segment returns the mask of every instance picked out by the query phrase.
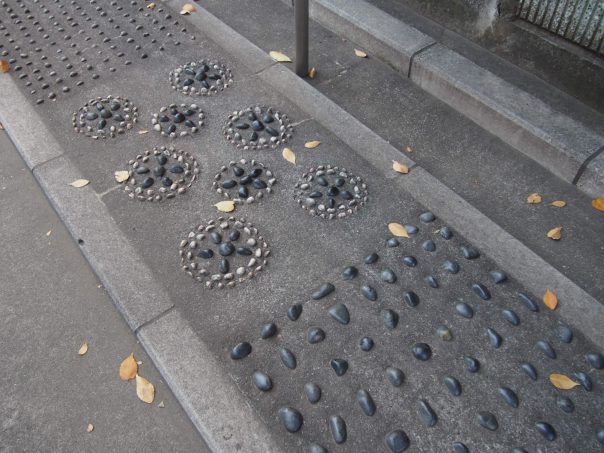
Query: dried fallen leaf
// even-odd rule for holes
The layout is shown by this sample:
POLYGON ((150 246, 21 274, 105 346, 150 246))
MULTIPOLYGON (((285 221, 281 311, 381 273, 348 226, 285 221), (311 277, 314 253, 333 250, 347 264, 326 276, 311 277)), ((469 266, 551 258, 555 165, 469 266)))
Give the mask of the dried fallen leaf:
POLYGON ((90 182, 89 180, 83 179, 78 179, 69 184, 71 186, 77 188, 81 188, 89 184, 90 182))
POLYGON ((363 51, 358 49, 354 49, 354 50, 356 56, 361 58, 365 58, 367 57, 367 53, 363 51))
POLYGON ((181 15, 187 15, 196 11, 196 7, 189 3, 188 3, 184 5, 183 6, 180 12, 181 15))
POLYGON ((78 355, 82 356, 86 354, 88 350, 88 345, 86 341, 80 348, 78 351, 78 355))
POLYGON ((154 3, 149 3, 147 6, 148 9, 154 10, 156 8, 156 4, 154 3))
POLYGON ((596 209, 600 211, 604 212, 604 197, 600 197, 593 200, 592 201, 592 206, 596 209))
POLYGON ((136 377, 136 392, 139 399, 144 402, 150 404, 153 402, 155 394, 155 389, 153 385, 149 381, 142 377, 137 374, 136 377))
POLYGON ((551 201, 550 205, 556 207, 560 208, 565 207, 567 203, 565 201, 559 200, 557 200, 552 202, 551 201))
POLYGON ((282 154, 283 158, 289 162, 293 164, 297 163, 296 162, 296 157, 294 152, 289 148, 284 148, 282 154))
POLYGON ((313 149, 319 146, 322 143, 318 140, 313 140, 305 143, 305 148, 309 149, 313 149))
POLYGON ((53 230, 49 230, 46 234, 47 238, 48 237, 51 235, 52 231, 53 230))
POLYGON ((90 422, 87 426, 86 432, 91 433, 94 429, 93 423, 92 425, 90 422))
POLYGON ((532 204, 537 204, 542 202, 542 196, 537 193, 533 193, 527 197, 527 203, 532 204))
POLYGON ((121 362, 119 369, 119 375, 122 380, 127 381, 135 378, 137 374, 138 370, 138 365, 132 353, 126 358, 121 362))
POLYGON ((555 310, 558 304, 558 300, 556 295, 548 289, 547 289, 543 299, 544 304, 551 310, 555 310))
POLYGON ((388 226, 389 231, 395 236, 408 238, 409 236, 407 231, 405 227, 402 225, 398 223, 389 223, 388 226))
POLYGON ((9 72, 10 66, 8 61, 6 60, 0 60, 0 71, 1 73, 5 73, 9 72))
POLYGON ((413 152, 413 149, 409 146, 407 146, 405 150, 405 151, 409 153, 413 152))
POLYGON ((217 203, 214 205, 219 211, 229 213, 227 212, 231 212, 235 210, 235 205, 234 201, 230 200, 226 200, 217 203))
POLYGON ((143 135, 148 133, 148 130, 139 130, 138 133, 139 135, 143 135))
POLYGON ((122 171, 116 171, 114 172, 114 176, 117 182, 120 183, 121 183, 128 180, 130 176, 130 175, 129 171, 124 170, 122 171))
POLYGON ((547 233, 547 237, 553 240, 560 240, 562 235, 562 227, 557 227, 552 229, 547 233))
POLYGON ((314 67, 310 69, 308 75, 310 79, 314 79, 316 77, 317 73, 316 67, 315 69, 314 67))
POLYGON ((550 382, 558 389, 567 390, 571 389, 580 385, 580 384, 572 380, 567 376, 562 374, 552 373, 549 377, 550 382))
POLYGON ((281 52, 277 51, 270 51, 269 54, 272 59, 278 62, 292 62, 292 61, 288 56, 281 52))
POLYGON ((409 173, 409 167, 406 165, 399 163, 401 162, 395 161, 393 159, 392 163, 393 162, 392 166, 393 170, 399 173, 405 174, 409 173))

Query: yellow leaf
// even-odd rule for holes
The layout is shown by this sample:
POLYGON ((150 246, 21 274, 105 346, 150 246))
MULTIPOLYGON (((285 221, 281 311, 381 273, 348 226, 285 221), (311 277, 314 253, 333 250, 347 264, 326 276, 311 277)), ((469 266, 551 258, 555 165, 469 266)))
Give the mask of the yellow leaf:
POLYGON ((304 144, 305 148, 310 149, 312 149, 317 147, 322 143, 318 140, 312 140, 314 141, 309 141, 304 144))
POLYGON ((93 423, 92 425, 90 422, 87 426, 86 432, 91 433, 94 429, 93 423))
POLYGON ((596 209, 600 211, 604 212, 604 197, 598 197, 592 201, 592 206, 596 209))
POLYGON ((227 212, 231 212, 235 210, 235 205, 234 201, 230 200, 226 200, 217 203, 214 205, 219 211, 229 213, 227 212))
POLYGON ((85 186, 89 184, 90 182, 89 180, 83 179, 78 179, 69 184, 71 186, 76 188, 80 188, 85 186))
POLYGON ((156 8, 156 4, 154 3, 149 3, 147 6, 148 9, 154 10, 156 8))
POLYGON ((122 171, 115 171, 114 175, 117 182, 120 183, 121 183, 128 180, 130 176, 130 175, 129 171, 124 171, 126 170, 122 171))
POLYGON ((139 399, 144 402, 150 404, 153 402, 155 394, 155 389, 153 385, 149 381, 142 377, 137 374, 136 377, 136 392, 139 399))
POLYGON ((365 58, 367 57, 367 53, 363 51, 358 49, 354 49, 354 50, 356 56, 361 58, 365 58))
POLYGON ((293 164, 297 163, 296 162, 296 157, 293 151, 289 148, 284 148, 282 154, 283 158, 287 161, 293 164))
POLYGON ((399 163, 401 162, 395 161, 393 159, 392 163, 393 162, 392 166, 393 170, 400 173, 405 174, 409 173, 409 167, 406 165, 399 163))
POLYGON ((87 353, 88 349, 88 344, 85 342, 80 348, 78 351, 78 354, 81 356, 85 355, 87 353))
POLYGON ((288 56, 281 52, 277 51, 270 51, 269 54, 272 59, 278 62, 292 62, 292 61, 288 56))
POLYGON ((139 135, 143 135, 148 133, 148 130, 139 130, 138 133, 139 135))
POLYGON ((562 227, 557 227, 552 229, 547 233, 547 237, 553 240, 560 240, 562 235, 562 227))
POLYGON ((542 197, 537 193, 533 193, 527 197, 527 203, 532 204, 537 204, 542 202, 542 197))
POLYGON ((580 385, 580 384, 572 380, 567 376, 562 374, 552 373, 549 377, 550 382, 558 389, 567 390, 571 389, 580 385))
POLYGON ((556 295, 548 289, 547 289, 543 299, 544 304, 551 310, 555 310, 558 304, 558 300, 556 295))
POLYGON ((407 146, 405 150, 405 151, 409 153, 413 152, 413 149, 409 146, 407 146))
POLYGON ((316 77, 317 73, 316 67, 315 69, 314 67, 310 69, 308 75, 310 79, 314 79, 316 77))
POLYGON ((409 236, 407 231, 405 227, 402 225, 398 223, 389 223, 388 226, 389 231, 395 236, 408 238, 409 236))
POLYGON ((191 13, 196 11, 196 8, 191 4, 188 3, 184 5, 183 6, 180 12, 181 15, 187 15, 191 13))
POLYGON ((10 66, 8 61, 3 59, 4 60, 0 60, 0 71, 1 73, 5 73, 9 72, 10 66))
POLYGON ((552 206, 560 208, 565 207, 567 203, 564 201, 560 200, 556 200, 549 204, 552 206))
POLYGON ((119 369, 119 375, 122 380, 127 381, 135 378, 137 374, 138 370, 138 365, 132 353, 126 358, 121 362, 119 369))

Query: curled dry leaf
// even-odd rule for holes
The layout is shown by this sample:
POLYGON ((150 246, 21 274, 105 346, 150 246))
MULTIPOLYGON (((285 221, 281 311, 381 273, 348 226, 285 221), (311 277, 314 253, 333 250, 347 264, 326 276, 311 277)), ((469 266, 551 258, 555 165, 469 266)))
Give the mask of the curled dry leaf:
POLYGON ((552 373, 549 377, 550 382, 558 389, 567 390, 571 389, 580 385, 580 384, 572 380, 567 376, 562 374, 552 373))
POLYGON ((404 226, 398 223, 389 223, 388 226, 389 231, 395 236, 409 238, 408 232, 404 226))
POLYGON ((88 345, 86 341, 80 348, 78 351, 78 355, 82 356, 86 354, 88 350, 88 345))
POLYGON ((227 212, 225 213, 231 212, 235 210, 235 205, 234 201, 230 200, 227 200, 216 203, 214 206, 221 212, 227 212))
POLYGON ((152 383, 140 376, 136 374, 136 392, 139 399, 144 402, 150 404, 153 402, 155 394, 155 389, 152 383))
POLYGON ((277 51, 270 51, 269 54, 272 59, 278 62, 292 62, 292 61, 288 56, 281 52, 277 51))
POLYGON ((132 353, 126 358, 121 362, 119 369, 119 375, 122 380, 127 381, 135 378, 137 374, 138 370, 138 365, 132 353))
POLYGON ((604 197, 599 197, 593 200, 592 201, 592 206, 596 209, 600 211, 604 212, 604 197))
POLYGON ((94 429, 93 423, 92 425, 90 422, 87 426, 86 432, 91 433, 94 429))
POLYGON ((316 67, 315 69, 314 67, 310 69, 308 75, 310 79, 314 79, 316 77, 317 73, 316 67))
POLYGON ((5 73, 9 72, 10 66, 8 61, 3 59, 1 60, 0 61, 0 71, 1 73, 5 73))
POLYGON ((154 10, 156 8, 156 4, 154 3, 149 3, 147 6, 148 9, 154 10))
POLYGON ((89 180, 83 179, 79 179, 70 183, 69 185, 75 188, 81 188, 89 184, 90 182, 89 180))
POLYGON ((551 310, 555 310, 558 304, 558 300, 556 295, 548 289, 547 289, 543 299, 544 304, 551 310))
POLYGON ((537 204, 542 202, 542 196, 537 193, 532 193, 534 194, 530 194, 527 198, 527 203, 532 204, 537 204))
POLYGON ((187 15, 196 11, 196 7, 189 3, 188 3, 184 5, 183 6, 180 12, 181 15, 187 15))
POLYGON ((305 143, 305 148, 310 149, 312 149, 318 147, 321 143, 321 141, 317 140, 313 140, 305 143))
POLYGON ((392 163, 393 162, 392 166, 393 170, 399 173, 405 174, 409 173, 409 167, 406 165, 399 163, 401 162, 395 161, 393 159, 392 163))
POLYGON ((354 50, 356 56, 361 58, 365 58, 367 57, 367 53, 363 51, 358 49, 354 49, 354 50))
POLYGON ((121 183, 128 180, 130 176, 129 171, 124 170, 122 171, 115 171, 114 175, 117 182, 120 183, 121 183))
POLYGON ((289 148, 284 148, 282 154, 283 158, 287 161, 293 164, 297 163, 296 162, 296 157, 294 152, 289 148))
POLYGON ((557 227, 548 231, 547 236, 549 238, 553 240, 560 240, 562 236, 562 227, 557 227))
POLYGON ((566 206, 568 204, 564 201, 560 200, 557 200, 552 202, 551 201, 550 205, 556 207, 561 208, 566 206))

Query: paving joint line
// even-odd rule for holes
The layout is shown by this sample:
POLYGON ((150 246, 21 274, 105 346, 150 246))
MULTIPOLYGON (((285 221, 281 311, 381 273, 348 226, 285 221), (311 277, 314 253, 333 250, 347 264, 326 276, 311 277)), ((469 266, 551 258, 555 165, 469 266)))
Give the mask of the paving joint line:
POLYGON ((144 328, 158 321, 169 313, 176 308, 175 304, 171 304, 173 305, 162 312, 156 315, 150 319, 144 322, 134 329, 133 332, 136 335, 144 328))
POLYGON ((603 145, 591 155, 585 159, 585 160, 581 165, 578 170, 577 173, 573 179, 572 182, 573 185, 577 185, 578 182, 587 168, 589 164, 593 160, 597 157, 604 152, 604 145, 603 145))

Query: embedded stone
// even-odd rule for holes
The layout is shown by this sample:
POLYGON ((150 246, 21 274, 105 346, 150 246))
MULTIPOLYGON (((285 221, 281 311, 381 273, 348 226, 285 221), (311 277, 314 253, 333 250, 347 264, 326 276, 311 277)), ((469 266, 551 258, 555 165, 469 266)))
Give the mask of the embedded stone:
POLYGON ((517 408, 519 404, 519 400, 518 397, 514 391, 507 387, 499 387, 498 392, 502 397, 508 405, 514 408, 517 408))
POLYGON ((454 442, 452 445, 453 449, 455 453, 470 453, 470 452, 467 446, 461 442, 454 442))
POLYGON ((459 264, 457 262, 449 260, 446 260, 443 264, 443 269, 448 272, 452 274, 456 274, 459 272, 460 268, 459 264))
POLYGON ((492 328, 488 328, 487 331, 487 335, 490 343, 492 347, 497 348, 499 348, 503 342, 503 338, 492 328))
POLYGON ((356 267, 352 266, 348 266, 343 270, 342 275, 342 279, 345 280, 351 280, 355 278, 358 274, 358 270, 356 267))
POLYGON ((236 360, 242 359, 248 356, 252 351, 252 347, 250 343, 246 342, 241 342, 234 346, 231 351, 230 355, 231 359, 236 360))
POLYGON ((419 231, 419 230, 416 226, 408 224, 405 225, 405 229, 406 229, 408 234, 414 235, 418 233, 419 231))
POLYGON ((282 423, 288 432, 293 433, 299 431, 302 426, 303 422, 303 418, 301 413, 297 409, 290 407, 283 407, 279 409, 278 415, 282 423))
POLYGON ((397 313, 390 309, 383 309, 380 313, 382 318, 388 329, 395 329, 398 324, 399 318, 397 313))
POLYGON ((303 310, 303 306, 300 304, 295 304, 288 309, 287 314, 288 318, 292 321, 296 321, 300 316, 301 315, 303 310))
POLYGON ((419 217, 420 220, 425 223, 429 223, 435 220, 435 217, 433 213, 429 212, 424 212, 426 213, 422 213, 419 217))
POLYGON ((570 398, 563 396, 558 395, 556 399, 556 403, 557 405, 563 412, 568 413, 572 413, 574 410, 574 404, 570 398))
POLYGON ((295 356, 289 349, 285 348, 281 348, 279 352, 280 357, 282 362, 287 368, 291 369, 295 369, 297 366, 297 361, 295 356))
POLYGON ((154 184, 154 179, 151 177, 146 177, 142 182, 141 187, 144 189, 146 189, 150 187, 154 184))
POLYGON ((559 325, 556 330, 558 338, 563 342, 568 344, 572 342, 573 336, 572 330, 567 326, 565 325, 559 325))
POLYGON ((249 190, 244 186, 240 186, 238 190, 238 193, 239 197, 247 199, 249 195, 249 190))
POLYGON ((370 351, 373 347, 374 346, 374 342, 371 338, 367 337, 362 337, 359 341, 359 345, 361 349, 362 350, 366 352, 370 351))
POLYGON ((479 283, 473 283, 471 287, 474 292, 482 299, 485 300, 489 300, 491 299, 491 295, 488 289, 483 284, 479 283))
POLYGON ((438 327, 436 331, 437 335, 441 340, 446 341, 450 341, 453 339, 453 335, 451 330, 446 326, 443 325, 438 327))
POLYGON ((465 303, 459 303, 457 304, 456 305, 456 312, 461 316, 465 318, 470 319, 473 317, 474 313, 472 307, 465 303))
POLYGON ((264 325, 261 329, 261 333, 260 334, 262 339, 267 339, 273 337, 277 332, 277 326, 273 323, 269 323, 264 325))
POLYGON ((596 438, 600 444, 604 445, 604 427, 601 427, 596 433, 596 438))
POLYGON ((599 370, 604 368, 604 357, 599 353, 593 352, 585 354, 585 358, 589 365, 599 370))
POLYGON ((465 259, 471 260, 476 259, 480 257, 480 252, 479 254, 478 250, 473 247, 469 246, 461 246, 461 251, 465 259))
POLYGON ((393 386, 397 387, 401 386, 404 382, 405 378, 403 371, 397 368, 393 367, 390 367, 386 368, 386 375, 389 381, 393 386))
POLYGON ((216 244, 220 244, 222 241, 222 237, 219 232, 213 231, 212 230, 209 237, 212 242, 216 244))
POLYGON ((338 303, 330 308, 328 311, 329 315, 334 319, 344 325, 347 325, 350 321, 350 315, 348 310, 346 306, 342 303, 338 303))
POLYGON ((430 252, 434 252, 436 249, 436 244, 431 240, 427 240, 422 243, 422 247, 425 251, 430 252))
POLYGON ((402 453, 407 450, 410 444, 410 440, 405 432, 401 430, 397 430, 391 432, 386 435, 385 440, 386 446, 394 453, 402 453))
POLYGON ((327 449, 326 449, 322 446, 318 444, 310 444, 308 452, 311 453, 328 453, 327 449))
POLYGON ((252 184, 256 189, 261 190, 267 188, 267 184, 261 179, 254 179, 252 184))
POLYGON ((373 253, 369 255, 364 259, 365 264, 374 264, 379 259, 379 255, 377 253, 373 253))
POLYGON ((475 358, 468 356, 464 356, 464 361, 466 365, 466 367, 470 373, 475 373, 479 371, 480 367, 480 362, 475 358))
POLYGON ((373 301, 377 300, 377 293, 375 289, 368 285, 363 285, 361 288, 361 292, 365 298, 371 301, 373 301))
POLYGON ((391 248, 398 247, 400 244, 399 240, 396 238, 389 238, 386 243, 387 247, 391 248))
POLYGON ((537 430, 545 439, 549 441, 553 441, 557 438, 557 434, 555 430, 549 423, 545 422, 536 422, 535 426, 537 430))
POLYGON ((323 176, 318 176, 315 180, 317 183, 318 184, 324 187, 327 187, 329 184, 328 180, 323 176))
POLYGON ((224 242, 226 243, 221 243, 218 248, 219 254, 223 256, 230 256, 235 250, 235 248, 232 243, 228 242, 224 242))
POLYGON ((403 298, 407 305, 411 307, 415 307, 419 304, 420 300, 418 295, 415 292, 411 291, 407 291, 403 293, 403 298))
POLYGON ((342 359, 331 359, 330 364, 337 376, 341 376, 345 374, 347 372, 348 368, 348 363, 346 360, 342 359))
POLYGON ((583 387, 586 391, 592 391, 593 387, 593 386, 592 382, 590 378, 586 373, 582 372, 574 372, 573 375, 576 379, 583 387))
POLYGON ((384 282, 392 284, 396 282, 397 278, 395 274, 392 270, 388 269, 384 269, 381 273, 381 278, 384 282))
POLYGON ((332 436, 334 440, 337 444, 341 444, 345 442, 347 438, 347 430, 345 422, 343 418, 339 416, 331 416, 329 419, 329 425, 332 436))
POLYGON ((514 326, 518 326, 520 323, 520 319, 516 313, 513 310, 509 309, 505 309, 501 311, 504 318, 504 319, 514 326))
POLYGON ((453 234, 450 228, 446 226, 444 226, 444 227, 440 229, 440 234, 443 239, 448 240, 452 238, 453 234))
POLYGON ((526 293, 518 293, 518 296, 520 300, 530 311, 534 312, 538 312, 539 308, 536 302, 531 299, 526 293))
POLYGON ((231 179, 227 179, 222 182, 222 187, 225 189, 230 189, 235 187, 236 185, 237 187, 237 183, 235 180, 231 179))
POLYGON ((170 167, 169 171, 174 174, 179 174, 184 173, 184 168, 180 165, 172 165, 174 166, 170 167))
POLYGON ((444 382, 451 395, 456 396, 457 396, 461 395, 462 391, 462 387, 459 381, 454 377, 450 376, 447 376, 444 378, 444 382))
POLYGON ((213 257, 214 256, 214 252, 210 249, 201 249, 197 256, 205 259, 209 259, 213 257))
POLYGON ((321 389, 317 384, 313 383, 306 383, 304 387, 304 390, 306 395, 308 399, 311 404, 315 404, 320 400, 322 393, 321 389))
POLYGON ((496 417, 492 413, 484 411, 480 411, 482 412, 478 412, 478 421, 481 426, 491 431, 496 431, 498 428, 498 423, 496 417))
POLYGON ((494 284, 499 284, 504 282, 507 280, 507 276, 505 272, 495 270, 489 272, 489 275, 494 284))
POLYGON ((253 253, 251 249, 247 247, 238 247, 236 250, 237 254, 243 256, 249 256, 253 255, 253 253))
POLYGON ((528 362, 524 362, 520 364, 520 366, 521 370, 534 381, 536 381, 538 376, 537 377, 537 372, 534 366, 528 362))
POLYGON ((428 344, 424 343, 416 343, 412 348, 412 352, 415 358, 422 361, 426 361, 430 359, 432 354, 431 348, 428 344))
POLYGON ((402 263, 409 267, 413 267, 417 266, 417 261, 415 257, 411 256, 406 256, 402 258, 402 263))
POLYGON ((325 283, 319 287, 316 291, 312 293, 311 297, 315 300, 319 300, 332 293, 335 289, 334 285, 330 283, 325 283))
POLYGON ((436 414, 427 401, 420 399, 417 403, 417 407, 419 416, 422 422, 428 427, 432 427, 437 424, 438 418, 436 414))
POLYGON ((228 260, 226 259, 221 259, 218 266, 219 270, 222 274, 224 274, 228 273, 230 268, 230 264, 228 260))
POLYGON ((259 371, 255 371, 253 375, 253 380, 255 385, 259 390, 264 391, 270 391, 273 385, 271 379, 268 375, 264 373, 259 371))
POLYGON ((149 168, 144 166, 139 166, 135 171, 135 173, 140 174, 145 174, 150 172, 149 168))
POLYGON ((321 328, 317 327, 312 327, 308 329, 307 334, 307 341, 311 344, 316 344, 324 340, 325 338, 325 333, 321 328))
POLYGON ((366 390, 360 389, 357 393, 357 401, 360 406, 362 411, 368 416, 373 416, 376 410, 376 406, 370 394, 366 390))
POLYGON ((556 353, 555 351, 549 342, 545 340, 539 340, 536 345, 547 357, 551 359, 555 359, 556 357, 556 353))

